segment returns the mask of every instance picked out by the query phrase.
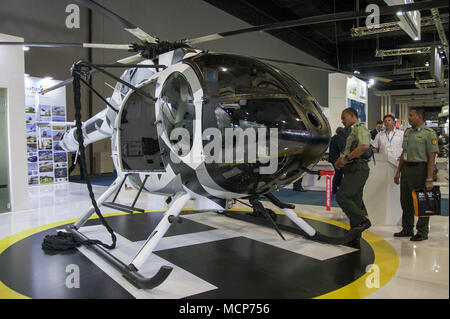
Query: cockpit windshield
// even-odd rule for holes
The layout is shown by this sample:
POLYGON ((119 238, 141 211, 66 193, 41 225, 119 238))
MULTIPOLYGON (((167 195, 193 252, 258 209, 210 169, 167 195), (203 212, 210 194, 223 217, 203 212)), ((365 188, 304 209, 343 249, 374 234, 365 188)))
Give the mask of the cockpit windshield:
POLYGON ((232 128, 239 127, 245 130, 247 128, 257 128, 261 127, 268 128, 277 128, 281 130, 306 130, 298 114, 294 109, 288 99, 274 98, 267 98, 255 99, 241 100, 236 103, 220 103, 215 109, 215 115, 217 120, 218 128, 222 130, 226 128, 232 128))
POLYGON ((251 59, 231 55, 215 54, 208 54, 193 59, 203 75, 203 80, 207 83, 208 89, 211 95, 217 97, 226 97, 231 95, 248 94, 269 94, 280 93, 287 94, 288 90, 275 76, 275 72, 263 64, 251 59))

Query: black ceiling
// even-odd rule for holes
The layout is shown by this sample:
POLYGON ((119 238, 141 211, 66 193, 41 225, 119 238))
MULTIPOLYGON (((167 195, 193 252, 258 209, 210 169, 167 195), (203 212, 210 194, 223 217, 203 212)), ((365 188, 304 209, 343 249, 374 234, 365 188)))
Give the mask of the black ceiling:
MULTIPOLYGON (((365 25, 365 19, 357 19, 297 27, 268 32, 272 35, 309 54, 335 67, 348 71, 358 70, 362 73, 393 79, 390 83, 377 82, 377 89, 384 90, 409 89, 417 87, 415 83, 419 80, 432 79, 430 72, 420 72, 412 74, 394 74, 394 70, 418 67, 424 67, 426 62, 430 61, 430 54, 420 54, 381 58, 375 57, 375 49, 385 50, 412 47, 421 47, 441 44, 435 25, 422 26, 421 41, 413 41, 404 31, 395 31, 360 37, 352 37, 351 28, 365 25)), ((381 7, 387 6, 384 0, 271 0, 264 1, 254 0, 235 0, 231 1, 213 0, 204 0, 207 2, 252 25, 260 25, 280 21, 284 21, 333 13, 364 10, 368 4, 375 4, 381 7)), ((448 40, 448 7, 439 9, 445 31, 448 40)), ((380 23, 392 22, 398 20, 396 16, 386 16, 381 18, 380 23)), ((427 10, 421 12, 422 18, 431 16, 431 12, 427 10)), ((448 68, 444 76, 448 79, 448 68)), ((444 63, 448 65, 445 59, 444 63)))

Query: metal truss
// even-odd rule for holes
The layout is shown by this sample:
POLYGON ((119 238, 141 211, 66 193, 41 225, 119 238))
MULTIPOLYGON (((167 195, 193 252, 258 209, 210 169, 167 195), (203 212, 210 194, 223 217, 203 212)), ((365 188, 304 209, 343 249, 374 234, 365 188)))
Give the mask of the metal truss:
POLYGON ((430 68, 431 67, 416 67, 408 68, 394 69, 393 72, 394 75, 410 74, 424 72, 429 72, 430 68))
POLYGON ((422 85, 425 84, 429 85, 430 84, 434 84, 437 82, 433 79, 426 79, 422 80, 419 80, 418 83, 422 85))
POLYGON ((439 10, 435 8, 433 8, 429 11, 431 11, 431 16, 433 21, 435 25, 440 39, 444 49, 445 55, 446 53, 447 58, 449 58, 449 50, 448 43, 445 31, 443 26, 443 22, 439 14, 439 10))
MULTIPOLYGON (((382 23, 377 26, 371 27, 363 26, 365 27, 355 27, 351 29, 351 37, 361 37, 376 34, 396 31, 400 31, 401 29, 400 25, 400 21, 396 21, 394 22, 382 23)), ((427 17, 422 17, 421 22, 422 27, 435 25, 435 19, 432 15, 427 17)), ((444 14, 440 16, 441 25, 449 22, 449 14, 444 14)), ((438 20, 439 18, 439 12, 438 14, 438 20)), ((445 31, 444 34, 445 36, 445 31)))
POLYGON ((382 57, 380 58, 395 56, 411 55, 418 54, 430 54, 431 52, 431 46, 426 46, 428 47, 405 48, 398 49, 384 50, 376 50, 375 55, 377 57, 382 57))

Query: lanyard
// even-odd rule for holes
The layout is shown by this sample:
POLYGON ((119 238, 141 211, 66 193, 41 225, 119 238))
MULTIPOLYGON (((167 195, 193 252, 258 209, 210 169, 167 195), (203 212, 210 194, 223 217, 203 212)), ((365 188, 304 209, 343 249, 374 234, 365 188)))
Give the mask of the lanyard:
POLYGON ((395 132, 396 133, 394 129, 394 133, 391 139, 390 140, 387 132, 386 130, 385 132, 386 136, 389 143, 390 145, 392 141, 395 136, 395 132))
POLYGON ((405 150, 407 151, 409 147, 412 143, 415 137, 422 129, 423 128, 419 128, 416 132, 412 137, 412 138, 409 139, 405 150))

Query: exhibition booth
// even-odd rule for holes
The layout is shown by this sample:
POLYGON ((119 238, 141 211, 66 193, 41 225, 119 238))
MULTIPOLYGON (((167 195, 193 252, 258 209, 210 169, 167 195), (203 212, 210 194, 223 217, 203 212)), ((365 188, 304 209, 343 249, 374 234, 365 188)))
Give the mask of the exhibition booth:
MULTIPOLYGON (((191 1, 194 18, 205 26, 228 25, 231 31, 190 38, 199 31, 188 24, 181 40, 161 40, 105 7, 114 5, 136 20, 156 4, 146 2, 141 12, 118 1, 102 4, 91 1, 79 1, 91 14, 85 30, 74 30, 67 41, 40 42, 0 33, 0 232, 0 298, 80 299, 310 299, 411 298, 448 296, 448 164, 448 105, 440 113, 428 112, 436 132, 441 132, 434 185, 440 186, 442 211, 429 217, 429 236, 420 242, 410 242, 414 234, 398 238, 403 213, 400 201, 400 186, 393 181, 400 161, 377 150, 367 162, 370 170, 361 195, 368 215, 356 222, 330 189, 337 170, 329 160, 331 140, 340 128, 359 122, 364 139, 386 113, 392 116, 398 129, 406 130, 408 113, 417 103, 415 90, 410 101, 393 100, 389 90, 378 90, 373 77, 353 68, 353 63, 332 65, 335 61, 306 53, 268 32, 272 27, 263 25, 254 43, 246 34, 255 27, 212 5, 209 1, 191 1), (65 48, 70 54, 87 53, 76 59, 56 53, 53 57, 69 65, 64 71, 54 63, 55 80, 31 59, 26 60, 25 44, 43 48, 65 48), (132 43, 113 32, 108 23, 113 23, 137 42, 132 43), (215 46, 208 43, 240 34, 244 35, 215 46), (99 44, 113 37, 115 44, 99 44), (301 179, 302 189, 292 186, 301 179), (242 48, 230 54, 228 48, 242 48), (263 51, 267 57, 256 58, 263 51)), ((160 1, 154 23, 161 23, 173 14, 184 18, 187 8, 174 0, 160 1)), ((386 88, 395 80, 378 77, 386 88)), ((352 195, 353 210, 359 213, 356 196, 352 195)), ((392 4, 422 9, 409 2, 392 4)), ((441 104, 449 96, 438 89, 441 104)), ((307 21, 291 28, 308 26, 307 21)), ((167 38, 177 38, 168 31, 167 38)))

